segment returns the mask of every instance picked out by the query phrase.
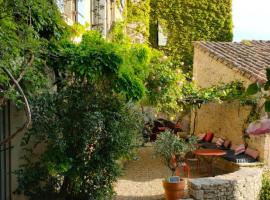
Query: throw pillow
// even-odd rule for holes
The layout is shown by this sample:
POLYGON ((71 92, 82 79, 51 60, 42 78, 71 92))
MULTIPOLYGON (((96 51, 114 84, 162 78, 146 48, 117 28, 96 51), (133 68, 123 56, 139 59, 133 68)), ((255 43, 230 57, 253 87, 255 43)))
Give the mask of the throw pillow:
POLYGON ((218 138, 215 143, 217 147, 219 147, 223 146, 224 142, 225 141, 221 138, 218 138))
POLYGON ((214 136, 215 135, 211 132, 207 132, 205 138, 203 139, 207 142, 211 142, 214 136))
POLYGON ((249 155, 250 156, 255 159, 257 159, 259 156, 259 152, 256 150, 249 148, 247 148, 245 152, 245 154, 249 155))
POLYGON ((245 152, 245 145, 243 144, 239 145, 235 148, 235 155, 238 155, 245 152))
POLYGON ((205 140, 204 139, 206 135, 206 133, 202 133, 197 135, 199 141, 205 140))
POLYGON ((231 141, 226 139, 224 142, 224 144, 223 144, 225 148, 229 148, 231 144, 231 141))

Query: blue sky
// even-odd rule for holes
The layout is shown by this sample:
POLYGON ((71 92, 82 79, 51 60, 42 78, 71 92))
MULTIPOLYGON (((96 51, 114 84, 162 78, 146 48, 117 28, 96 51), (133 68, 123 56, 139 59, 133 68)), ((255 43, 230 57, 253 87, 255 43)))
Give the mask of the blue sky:
POLYGON ((233 0, 233 12, 234 34, 234 41, 249 40, 270 40, 270 0, 233 0))

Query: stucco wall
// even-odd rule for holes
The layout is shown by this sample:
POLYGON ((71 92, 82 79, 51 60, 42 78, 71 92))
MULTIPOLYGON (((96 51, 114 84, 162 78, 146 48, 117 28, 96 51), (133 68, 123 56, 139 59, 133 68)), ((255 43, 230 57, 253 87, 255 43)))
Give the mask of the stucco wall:
MULTIPOLYGON (((231 140, 233 144, 239 144, 243 143, 242 134, 243 127, 244 123, 248 116, 250 111, 250 107, 246 106, 240 106, 239 102, 228 102, 223 104, 211 103, 202 106, 197 112, 195 131, 196 134, 208 131, 214 131, 215 136, 219 136, 227 138, 231 140)), ((193 71, 194 81, 196 85, 202 88, 206 88, 215 85, 227 83, 238 80, 243 82, 246 87, 253 82, 247 78, 239 73, 228 67, 220 61, 198 47, 195 47, 194 56, 194 62, 193 71)), ((258 136, 256 137, 252 136, 248 141, 249 147, 259 150, 260 154, 260 160, 263 161, 270 166, 269 159, 269 148, 270 142, 269 136, 258 136)), ((191 128, 193 131, 194 114, 192 112, 191 128)))
MULTIPOLYGON (((23 135, 21 134, 19 134, 12 140, 11 145, 12 146, 11 153, 11 171, 13 172, 18 169, 19 165, 23 164, 21 159, 19 159, 23 156, 23 152, 22 149, 20 145, 23 135)), ((22 126, 25 120, 25 114, 23 110, 20 110, 15 107, 17 106, 11 105, 10 110, 10 128, 11 133, 13 133, 19 128, 22 126)), ((17 178, 15 174, 12 174, 11 177, 11 191, 13 192, 17 187, 17 178)), ((20 196, 12 194, 12 199, 15 200, 22 200, 26 199, 24 196, 20 195, 20 196)))

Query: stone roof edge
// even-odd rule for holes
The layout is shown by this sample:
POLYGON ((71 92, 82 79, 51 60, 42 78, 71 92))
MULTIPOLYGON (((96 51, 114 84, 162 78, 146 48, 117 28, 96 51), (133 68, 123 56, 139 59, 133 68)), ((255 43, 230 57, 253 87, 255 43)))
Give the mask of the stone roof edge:
POLYGON ((253 73, 254 72, 247 71, 245 68, 245 71, 239 69, 239 66, 237 66, 230 61, 225 58, 224 58, 220 56, 216 53, 204 45, 202 45, 206 42, 195 41, 194 43, 193 41, 193 46, 200 49, 201 50, 206 53, 212 58, 213 58, 217 61, 222 63, 234 71, 244 76, 253 82, 259 81, 260 82, 266 82, 267 80, 265 78, 253 73))

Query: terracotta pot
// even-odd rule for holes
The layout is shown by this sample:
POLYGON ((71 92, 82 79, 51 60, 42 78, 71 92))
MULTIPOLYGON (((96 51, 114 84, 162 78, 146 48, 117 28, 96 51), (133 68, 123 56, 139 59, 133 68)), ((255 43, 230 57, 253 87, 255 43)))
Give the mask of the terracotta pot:
POLYGON ((165 196, 166 200, 178 200, 184 197, 185 181, 182 179, 180 179, 180 182, 176 183, 172 183, 165 181, 163 181, 163 185, 165 192, 165 196))

